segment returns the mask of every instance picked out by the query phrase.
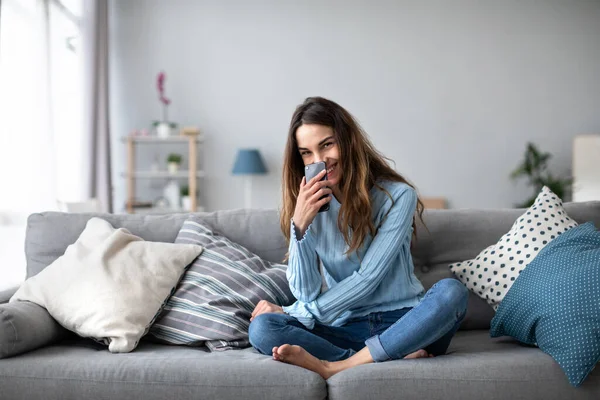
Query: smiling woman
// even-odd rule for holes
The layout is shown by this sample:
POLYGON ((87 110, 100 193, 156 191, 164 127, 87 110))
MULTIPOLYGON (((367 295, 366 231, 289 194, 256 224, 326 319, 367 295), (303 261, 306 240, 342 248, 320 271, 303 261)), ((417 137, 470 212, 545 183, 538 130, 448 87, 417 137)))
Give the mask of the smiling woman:
POLYGON ((385 157, 373 147, 367 135, 349 112, 333 101, 313 96, 297 107, 292 117, 284 156, 283 177, 283 209, 281 213, 281 227, 289 244, 287 276, 291 291, 297 300, 293 305, 282 307, 263 301, 256 305, 249 330, 250 343, 261 353, 271 355, 274 359, 303 367, 318 373, 325 379, 343 370, 357 365, 394 359, 409 359, 443 355, 466 312, 468 291, 461 283, 453 279, 442 279, 426 293, 415 273, 410 249, 415 232, 415 220, 421 216, 423 206, 413 185, 389 166, 385 157), (308 180, 304 176, 305 166, 323 162, 326 166, 327 177, 324 170, 308 180), (323 277, 327 284, 327 291, 321 292, 323 277), (326 204, 331 205, 326 211, 321 207, 326 204))

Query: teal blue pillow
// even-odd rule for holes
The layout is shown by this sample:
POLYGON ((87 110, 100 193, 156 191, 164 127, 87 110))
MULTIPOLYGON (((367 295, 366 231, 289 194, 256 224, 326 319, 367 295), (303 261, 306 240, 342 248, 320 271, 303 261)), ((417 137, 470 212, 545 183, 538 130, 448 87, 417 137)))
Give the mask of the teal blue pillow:
POLYGON ((560 365, 572 386, 579 387, 600 360, 600 233, 590 221, 564 232, 542 249, 534 259, 521 273, 501 303, 492 321, 490 333, 492 337, 509 336, 529 345, 536 345, 543 351, 551 356, 560 365))

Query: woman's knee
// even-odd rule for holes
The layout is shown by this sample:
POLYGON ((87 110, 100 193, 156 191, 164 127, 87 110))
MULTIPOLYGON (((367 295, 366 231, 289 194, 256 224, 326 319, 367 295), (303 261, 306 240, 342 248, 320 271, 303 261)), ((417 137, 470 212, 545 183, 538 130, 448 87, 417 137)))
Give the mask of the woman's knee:
POLYGON ((270 354, 275 338, 281 327, 285 325, 284 316, 283 314, 269 313, 265 313, 254 318, 250 324, 248 332, 250 344, 259 351, 265 354, 270 354))
POLYGON ((451 278, 447 278, 441 280, 437 283, 440 294, 444 302, 453 306, 466 309, 469 295, 468 290, 461 282, 456 279, 451 278))

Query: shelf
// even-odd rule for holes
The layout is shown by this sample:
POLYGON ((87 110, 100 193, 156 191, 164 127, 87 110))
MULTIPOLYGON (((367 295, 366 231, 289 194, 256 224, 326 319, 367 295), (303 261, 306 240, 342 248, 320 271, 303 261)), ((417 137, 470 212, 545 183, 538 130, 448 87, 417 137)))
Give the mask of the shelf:
MULTIPOLYGON (((190 137, 194 138, 194 136, 175 136, 163 138, 156 136, 135 136, 131 137, 134 143, 189 143, 190 137)), ((204 141, 203 135, 195 135, 196 142, 200 143, 204 141)), ((127 142, 130 137, 122 137, 121 140, 123 142, 127 142)))
MULTIPOLYGON (((189 178, 189 171, 185 170, 181 170, 176 173, 171 173, 167 171, 136 171, 132 174, 131 178, 150 178, 148 179, 157 178, 165 179, 172 178, 189 178)), ((197 178, 204 177, 206 172, 199 170, 196 173, 197 178)), ((120 174, 123 177, 128 177, 128 174, 125 172, 120 174)))
MULTIPOLYGON (((126 205, 128 213, 158 214, 182 212, 187 212, 182 209, 176 208, 146 208, 142 207, 136 208, 133 200, 136 196, 136 180, 141 179, 186 180, 189 187, 189 193, 193 195, 190 203, 190 209, 194 212, 198 209, 197 198, 199 191, 197 178, 202 178, 206 176, 205 172, 201 170, 202 166, 198 164, 197 156, 199 145, 204 142, 204 137, 196 127, 184 127, 179 133, 173 132, 173 136, 160 137, 155 134, 146 136, 130 135, 121 137, 121 141, 127 145, 127 166, 126 171, 122 171, 120 175, 127 180, 127 200, 126 205), (145 143, 150 144, 165 144, 182 145, 187 147, 188 159, 187 170, 179 170, 173 173, 166 169, 165 164, 155 164, 151 167, 136 166, 136 153, 140 147, 136 145, 145 143), (164 166, 165 169, 153 170, 164 166)), ((149 151, 147 147, 141 151, 149 151)))

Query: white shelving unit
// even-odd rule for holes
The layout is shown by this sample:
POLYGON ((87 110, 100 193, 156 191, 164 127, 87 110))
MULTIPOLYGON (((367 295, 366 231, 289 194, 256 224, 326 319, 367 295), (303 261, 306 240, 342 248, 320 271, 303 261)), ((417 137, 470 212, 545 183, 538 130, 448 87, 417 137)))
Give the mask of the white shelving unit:
MULTIPOLYGON (((165 138, 154 136, 130 136, 122 139, 127 145, 127 171, 121 174, 127 179, 127 213, 142 213, 147 214, 181 212, 194 212, 199 211, 197 200, 198 186, 197 179, 206 176, 203 170, 197 170, 197 159, 198 145, 203 142, 203 138, 196 129, 195 134, 176 136, 165 138), (135 183, 136 179, 167 179, 170 178, 187 178, 191 203, 191 210, 185 210, 178 208, 136 208, 135 199, 135 183), (167 171, 149 171, 137 170, 135 165, 136 147, 139 145, 160 144, 162 143, 176 143, 187 144, 188 148, 188 157, 189 169, 177 171, 176 173, 171 173, 167 171)), ((189 132, 189 127, 185 130, 189 132)))

